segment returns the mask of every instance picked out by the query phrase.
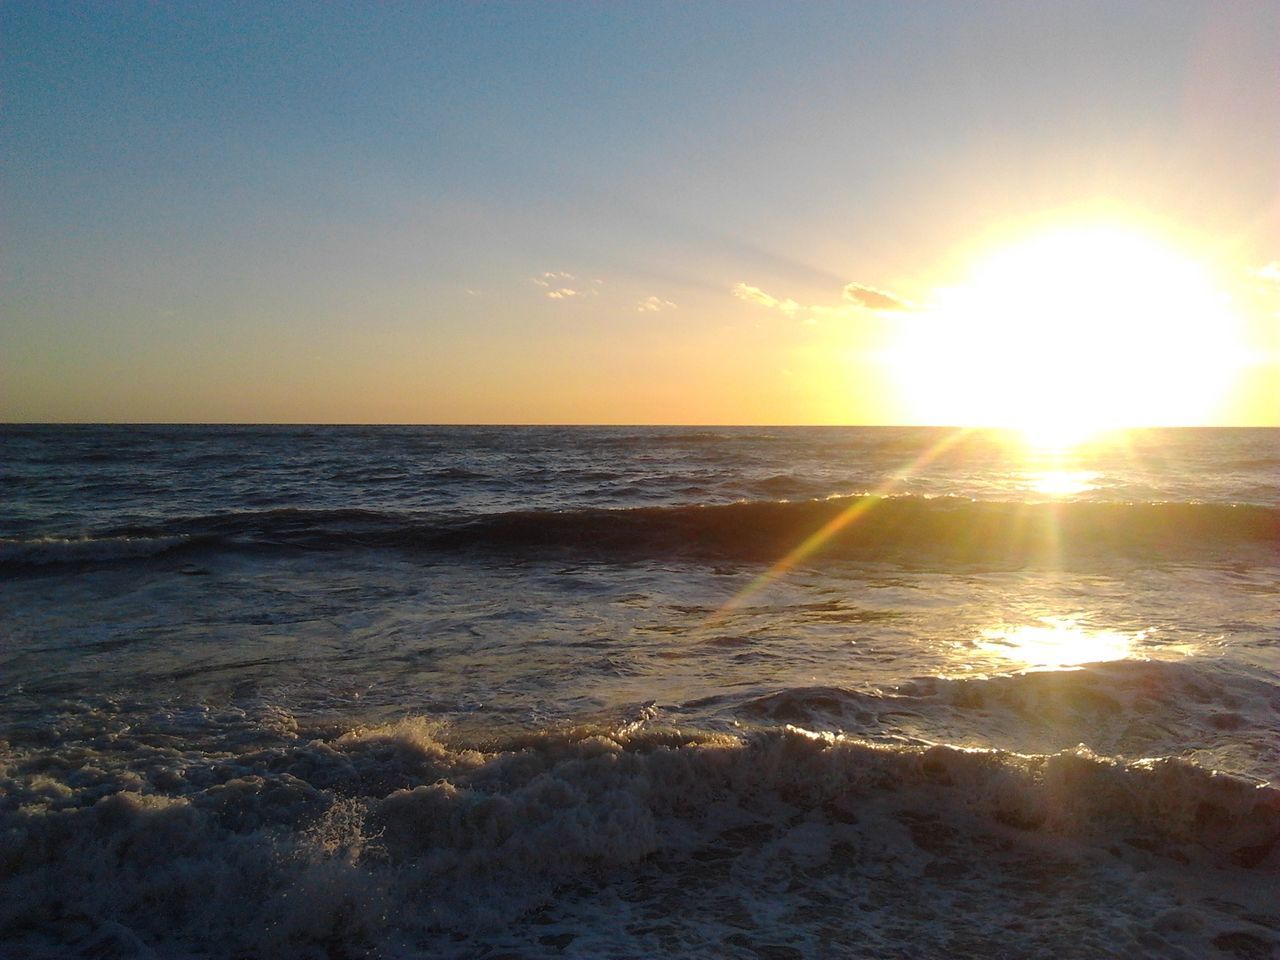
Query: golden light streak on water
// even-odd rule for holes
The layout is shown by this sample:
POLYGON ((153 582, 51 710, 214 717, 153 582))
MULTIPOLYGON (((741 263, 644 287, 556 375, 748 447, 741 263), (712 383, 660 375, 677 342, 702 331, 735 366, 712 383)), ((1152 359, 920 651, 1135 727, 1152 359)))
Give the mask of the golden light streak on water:
POLYGON ((1111 630, 1095 630, 1082 627, 1070 618, 1044 617, 1037 624, 985 629, 976 644, 977 648, 992 654, 1021 668, 1032 669, 1061 668, 1096 662, 1125 659, 1145 634, 1141 632, 1134 634, 1111 630))
POLYGON ((1077 495, 1096 488, 1096 481, 1099 475, 1096 471, 1055 469, 1031 472, 1027 475, 1028 485, 1035 492, 1054 497, 1064 497, 1077 495))
POLYGON ((922 452, 917 458, 870 493, 855 499, 846 509, 823 525, 751 582, 708 617, 703 626, 713 626, 720 623, 749 599, 817 551, 834 536, 854 523, 868 512, 883 498, 891 494, 895 488, 914 473, 943 454, 973 432, 975 428, 961 428, 952 432, 922 452))

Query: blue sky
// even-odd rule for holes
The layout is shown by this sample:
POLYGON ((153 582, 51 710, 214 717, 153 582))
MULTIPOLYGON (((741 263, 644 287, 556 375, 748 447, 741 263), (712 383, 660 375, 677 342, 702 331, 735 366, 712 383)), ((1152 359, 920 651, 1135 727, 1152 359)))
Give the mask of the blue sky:
MULTIPOLYGON (((956 270, 971 239, 1013 222, 1095 204, 1199 239, 1244 270, 1279 258, 1280 8, 1266 3, 893 3, 825 4, 7 4, 3 10, 1 207, 5 419, 642 420, 679 416, 682 381, 690 419, 769 419, 769 400, 784 420, 893 418, 891 398, 814 406, 841 374, 814 368, 808 400, 777 384, 837 342, 803 343, 814 331, 771 329, 731 290, 743 283, 804 304, 839 303, 842 285, 855 281, 919 300, 956 270)), ((844 317, 844 354, 856 354, 885 318, 844 317)), ((1266 336, 1267 315, 1249 321, 1266 336)))

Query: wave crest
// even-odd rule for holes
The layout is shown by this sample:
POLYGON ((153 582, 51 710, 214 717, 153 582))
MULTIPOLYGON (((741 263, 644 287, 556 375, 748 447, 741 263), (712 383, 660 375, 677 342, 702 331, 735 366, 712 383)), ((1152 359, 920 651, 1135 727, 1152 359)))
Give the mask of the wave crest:
POLYGON ((54 782, 54 768, 10 758, 0 816, 0 934, 20 940, 44 929, 96 956, 197 939, 235 954, 267 952, 303 956, 358 952, 414 941, 433 955, 468 955, 485 936, 498 943, 527 918, 581 887, 580 910, 596 902, 599 882, 659 884, 638 896, 655 918, 670 914, 665 899, 708 885, 736 900, 778 875, 794 877, 785 895, 818 907, 832 876, 863 890, 871 876, 879 883, 954 884, 954 870, 976 871, 972 883, 988 884, 984 870, 1036 871, 1042 837, 1121 857, 1218 867, 1214 889, 1230 871, 1272 874, 1280 867, 1280 792, 1170 759, 1124 763, 1075 749, 1044 757, 936 747, 886 747, 791 728, 745 737, 650 729, 545 731, 480 750, 449 746, 433 724, 412 720, 322 740, 296 741, 233 756, 219 755, 181 774, 122 772, 113 790, 70 777, 54 782))
POLYGON ((1030 504, 941 498, 867 496, 805 501, 753 501, 730 504, 551 511, 517 511, 460 517, 410 515, 353 509, 329 510, 278 509, 179 519, 155 526, 118 529, 84 540, 49 539, 9 540, 0 545, 0 565, 15 567, 53 563, 93 563, 152 555, 179 545, 211 551, 272 549, 337 550, 371 548, 436 551, 478 549, 526 553, 550 552, 603 557, 722 557, 771 561, 790 552, 817 531, 824 531, 817 553, 889 561, 986 562, 1024 564, 1090 555, 1182 556, 1221 553, 1248 547, 1274 550, 1280 543, 1280 510, 1261 506, 1202 503, 1134 503, 1074 502, 1030 504))

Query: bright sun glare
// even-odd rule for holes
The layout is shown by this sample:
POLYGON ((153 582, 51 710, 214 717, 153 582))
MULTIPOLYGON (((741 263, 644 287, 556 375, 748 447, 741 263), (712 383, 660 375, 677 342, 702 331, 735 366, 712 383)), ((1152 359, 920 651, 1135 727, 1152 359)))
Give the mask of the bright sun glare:
POLYGON ((1149 234, 1112 224, 1064 227, 1034 235, 978 261, 963 284, 939 291, 931 307, 905 322, 890 358, 915 419, 924 422, 1017 428, 1038 447, 1063 448, 1103 430, 1128 426, 1201 423, 1212 416, 1229 383, 1239 351, 1239 321, 1206 265, 1149 234))
POLYGON ((979 649, 1025 668, 1035 669, 1058 668, 1093 662, 1122 659, 1129 655, 1134 644, 1144 638, 1145 633, 1127 634, 1115 631, 1085 629, 1069 618, 1042 618, 1038 623, 1007 628, 995 628, 983 631, 981 640, 977 644, 979 649))

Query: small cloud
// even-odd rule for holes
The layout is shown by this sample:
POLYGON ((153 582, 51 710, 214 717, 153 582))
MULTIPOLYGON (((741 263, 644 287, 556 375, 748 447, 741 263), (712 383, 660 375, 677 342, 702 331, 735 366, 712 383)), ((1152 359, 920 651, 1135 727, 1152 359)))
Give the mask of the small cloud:
POLYGON ((531 279, 533 284, 543 289, 545 297, 555 300, 564 300, 597 295, 603 281, 594 278, 582 284, 574 283, 576 276, 570 273, 561 271, 559 272, 546 272, 531 279))
POLYGON ((733 296, 748 302, 753 302, 763 306, 772 308, 778 305, 779 301, 759 288, 740 282, 731 289, 733 296))
POLYGON ((843 295, 844 299, 859 306, 876 311, 909 311, 914 309, 911 303, 889 292, 861 284, 852 282, 843 287, 843 295))
POLYGON ((811 327, 826 322, 846 321, 856 317, 860 309, 880 312, 908 312, 917 309, 914 304, 891 293, 858 283, 849 283, 842 289, 843 301, 835 305, 821 304, 803 305, 793 299, 780 299, 757 287, 744 283, 738 283, 731 290, 732 295, 739 299, 770 309, 774 309, 791 319, 799 320, 811 327))
POLYGON ((572 281, 576 279, 574 275, 564 272, 545 272, 539 276, 532 278, 532 282, 539 287, 548 288, 558 288, 563 286, 566 281, 572 281))
POLYGON ((639 302, 637 308, 637 312, 658 312, 668 309, 676 309, 677 305, 674 303, 656 296, 650 296, 639 302))
POLYGON ((770 295, 759 288, 740 282, 731 289, 731 294, 739 299, 773 309, 777 309, 789 317, 794 317, 802 307, 793 299, 780 300, 770 295))

